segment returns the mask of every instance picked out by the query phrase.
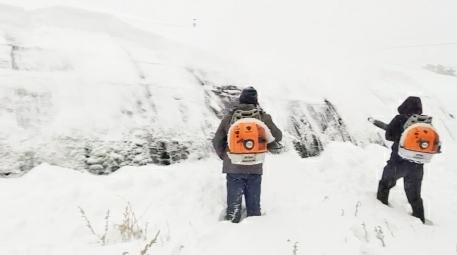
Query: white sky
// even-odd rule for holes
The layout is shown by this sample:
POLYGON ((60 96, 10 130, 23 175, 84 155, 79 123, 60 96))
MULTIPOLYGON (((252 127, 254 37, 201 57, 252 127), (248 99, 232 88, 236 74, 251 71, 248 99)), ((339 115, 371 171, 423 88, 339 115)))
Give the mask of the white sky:
POLYGON ((0 2, 24 7, 29 9, 58 5, 65 5, 111 13, 141 27, 193 45, 248 66, 262 63, 266 65, 289 65, 294 66, 306 59, 307 64, 371 55, 394 55, 420 62, 436 62, 457 66, 457 45, 410 48, 390 50, 386 53, 380 49, 402 46, 457 42, 457 0, 327 0, 323 1, 297 0, 227 0, 223 1, 207 0, 180 1, 176 0, 14 0, 0 0, 0 2), (197 18, 197 28, 193 30, 191 25, 193 18, 197 18))

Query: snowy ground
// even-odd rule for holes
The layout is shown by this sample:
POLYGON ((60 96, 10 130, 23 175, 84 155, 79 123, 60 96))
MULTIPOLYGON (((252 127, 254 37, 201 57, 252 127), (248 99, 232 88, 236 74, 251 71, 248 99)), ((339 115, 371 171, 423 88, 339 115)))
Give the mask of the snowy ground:
POLYGON ((455 171, 457 147, 457 104, 455 99, 457 78, 432 72, 422 67, 431 64, 456 68, 457 50, 452 44, 421 47, 417 45, 456 41, 456 1, 376 1, 356 0, 345 3, 335 0, 324 3, 288 0, 284 2, 228 1, 221 5, 205 0, 188 3, 135 0, 127 8, 123 1, 1 0, 27 9, 0 5, 0 170, 10 171, 20 169, 19 160, 35 164, 27 152, 33 151, 45 162, 19 178, 0 178, 0 254, 14 255, 37 254, 138 254, 159 230, 158 240, 149 250, 149 254, 293 254, 457 254, 457 175, 455 171), (209 107, 220 107, 206 92, 213 85, 253 85, 258 88, 262 105, 284 131, 290 128, 291 102, 300 108, 330 100, 344 121, 350 134, 360 145, 327 141, 323 155, 302 160, 291 147, 291 132, 285 132, 288 151, 281 155, 268 155, 263 181, 262 217, 248 218, 237 224, 221 221, 225 208, 225 179, 220 170, 221 164, 206 146, 219 120, 209 107), (369 115, 387 121, 395 114, 396 107, 409 95, 422 96, 425 114, 431 114, 443 140, 443 152, 427 166, 422 190, 428 219, 434 224, 424 225, 409 215, 410 209, 400 183, 391 193, 391 209, 375 201, 377 181, 390 152, 387 148, 365 142, 379 131, 365 120, 369 115), (192 142, 198 153, 187 161, 169 166, 124 167, 109 176, 98 176, 64 167, 79 168, 81 153, 68 153, 74 137, 86 141, 134 139, 138 129, 150 131, 155 138, 192 142), (117 229, 130 202, 140 227, 147 230, 139 240, 125 241, 117 229), (97 234, 102 236, 107 225, 106 246, 88 228, 79 208, 83 209, 97 234), (195 29, 190 22, 196 15, 199 21, 195 29), (162 22, 154 21, 154 17, 162 17, 162 22))
POLYGON ((457 222, 455 218, 457 210, 457 201, 455 197, 457 174, 449 161, 439 157, 426 168, 423 193, 427 216, 434 225, 425 225, 409 215, 410 209, 400 183, 392 192, 391 199, 392 209, 381 204, 374 198, 378 176, 388 155, 388 149, 375 145, 362 149, 347 143, 334 143, 318 158, 299 160, 295 154, 269 156, 263 179, 262 205, 264 216, 247 218, 238 224, 221 221, 225 204, 225 178, 220 172, 221 163, 214 159, 176 165, 169 167, 149 166, 138 168, 126 167, 111 175, 102 177, 47 165, 42 165, 19 179, 0 179, 0 200, 2 204, 0 216, 4 221, 0 230, 0 254, 138 254, 148 241, 160 230, 158 241, 150 250, 150 254, 389 254, 455 254, 457 245, 457 222), (147 239, 123 243, 113 224, 119 224, 125 207, 129 202, 132 207, 141 226, 147 225, 147 239), (110 211, 107 245, 102 246, 89 230, 80 214, 79 207, 84 209, 96 232, 103 234, 106 209, 110 211))

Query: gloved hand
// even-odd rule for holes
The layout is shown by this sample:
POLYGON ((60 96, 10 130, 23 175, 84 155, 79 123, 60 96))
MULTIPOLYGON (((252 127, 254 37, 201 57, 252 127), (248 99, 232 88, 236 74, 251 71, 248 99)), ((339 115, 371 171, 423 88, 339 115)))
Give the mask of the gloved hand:
POLYGON ((220 159, 223 160, 228 157, 227 154, 227 152, 224 152, 220 154, 217 154, 220 159))
POLYGON ((267 145, 267 147, 268 151, 273 154, 279 154, 283 151, 284 147, 283 145, 278 142, 272 142, 267 145))

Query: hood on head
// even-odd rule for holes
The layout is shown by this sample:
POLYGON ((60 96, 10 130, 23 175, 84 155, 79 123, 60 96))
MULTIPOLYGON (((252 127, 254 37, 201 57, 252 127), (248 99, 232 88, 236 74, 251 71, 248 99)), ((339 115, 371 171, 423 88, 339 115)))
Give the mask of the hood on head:
POLYGON ((420 97, 410 96, 398 107, 398 110, 399 114, 422 114, 422 103, 420 97))

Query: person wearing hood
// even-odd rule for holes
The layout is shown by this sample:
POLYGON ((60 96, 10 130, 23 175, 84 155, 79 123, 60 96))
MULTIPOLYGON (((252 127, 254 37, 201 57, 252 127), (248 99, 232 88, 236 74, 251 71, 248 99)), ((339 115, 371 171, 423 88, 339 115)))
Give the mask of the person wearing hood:
MULTIPOLYGON (((245 198, 247 216, 261 216, 260 202, 261 184, 263 169, 263 164, 247 165, 243 165, 233 164, 227 154, 228 150, 227 136, 231 125, 231 121, 235 110, 243 110, 248 111, 259 107, 257 91, 253 87, 249 87, 242 90, 239 100, 239 104, 235 106, 231 112, 224 116, 218 128, 212 141, 215 150, 218 156, 223 162, 222 172, 226 174, 227 194, 227 207, 225 219, 237 223, 241 220, 241 208, 243 194, 245 198)), ((282 138, 282 133, 272 120, 271 116, 264 111, 260 109, 260 119, 270 130, 276 142, 280 142, 282 138)))
POLYGON ((423 169, 423 164, 414 163, 400 157, 398 153, 400 140, 402 134, 404 130, 403 126, 413 114, 422 114, 422 104, 420 98, 411 96, 406 99, 398 108, 398 113, 387 126, 385 136, 386 140, 393 142, 391 155, 383 171, 382 177, 379 183, 377 195, 377 199, 387 206, 388 204, 389 191, 396 185, 396 181, 401 178, 404 178, 404 187, 407 198, 412 208, 412 216, 419 218, 424 224, 425 222, 423 202, 421 196, 421 187, 424 170, 423 169))

